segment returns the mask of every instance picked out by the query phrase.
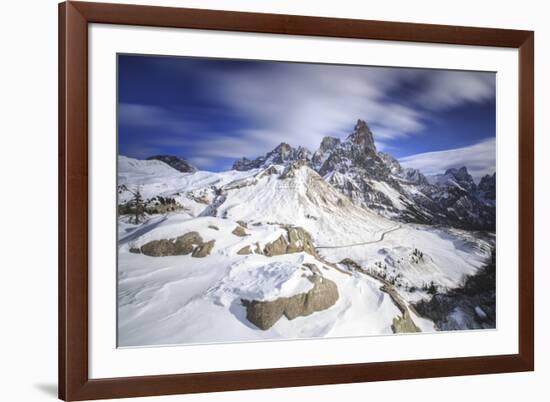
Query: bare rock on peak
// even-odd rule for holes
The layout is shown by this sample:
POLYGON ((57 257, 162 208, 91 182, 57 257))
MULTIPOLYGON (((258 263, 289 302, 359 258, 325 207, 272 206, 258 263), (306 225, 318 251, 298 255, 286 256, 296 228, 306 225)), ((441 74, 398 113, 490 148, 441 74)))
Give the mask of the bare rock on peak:
POLYGON ((183 173, 194 173, 198 169, 186 160, 172 155, 155 155, 146 159, 150 160, 158 160, 163 162, 175 169, 183 173))

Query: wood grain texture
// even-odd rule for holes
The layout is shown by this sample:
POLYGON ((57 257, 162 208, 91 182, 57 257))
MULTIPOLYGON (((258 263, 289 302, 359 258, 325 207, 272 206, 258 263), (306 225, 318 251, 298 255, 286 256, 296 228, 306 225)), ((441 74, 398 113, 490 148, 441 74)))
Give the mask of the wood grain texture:
POLYGON ((66 400, 76 400, 157 395, 313 385, 524 371, 534 370, 534 161, 534 33, 528 31, 311 17, 96 3, 65 2, 59 5, 59 398, 66 400), (504 47, 519 49, 519 212, 519 354, 512 355, 303 367, 102 379, 90 380, 88 374, 88 68, 88 23, 99 23, 314 36, 504 47))

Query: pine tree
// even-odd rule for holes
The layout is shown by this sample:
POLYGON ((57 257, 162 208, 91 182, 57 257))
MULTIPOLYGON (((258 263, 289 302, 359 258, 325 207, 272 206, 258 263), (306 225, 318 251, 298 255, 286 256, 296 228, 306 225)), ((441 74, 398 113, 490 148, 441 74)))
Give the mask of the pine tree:
POLYGON ((140 190, 140 186, 137 186, 136 190, 132 192, 133 197, 130 203, 130 207, 131 213, 134 218, 134 224, 140 224, 145 215, 145 204, 140 190))

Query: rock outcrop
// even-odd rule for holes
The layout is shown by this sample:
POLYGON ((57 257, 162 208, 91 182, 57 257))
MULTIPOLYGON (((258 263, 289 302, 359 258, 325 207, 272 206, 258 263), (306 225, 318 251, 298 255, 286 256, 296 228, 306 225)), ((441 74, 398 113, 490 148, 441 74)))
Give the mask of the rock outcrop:
POLYGON ((325 310, 335 304, 339 297, 337 286, 335 283, 319 275, 315 274, 307 278, 313 283, 313 287, 306 293, 302 293, 289 297, 283 297, 270 301, 242 300, 242 303, 245 307, 247 311, 247 319, 259 328, 263 330, 269 329, 284 315, 287 319, 292 320, 298 317, 308 316, 316 312, 325 310))
POLYGON ((237 253, 237 254, 242 255, 247 255, 252 254, 252 250, 250 245, 249 245, 240 249, 237 253))
POLYGON ((286 143, 281 143, 274 149, 265 155, 252 160, 245 158, 240 159, 233 164, 233 170, 244 171, 259 168, 267 168, 271 165, 286 165, 298 160, 311 160, 311 152, 302 146, 295 148, 286 143))
POLYGON ((478 197, 482 200, 486 202, 494 204, 496 197, 496 172, 492 175, 486 175, 482 177, 477 187, 478 197))
POLYGON ((186 173, 194 173, 198 169, 189 162, 184 159, 171 155, 154 155, 146 159, 149 160, 158 160, 163 162, 175 169, 181 172, 186 173))
POLYGON ((286 254, 287 252, 288 242, 285 236, 281 235, 278 239, 265 245, 264 248, 263 253, 267 256, 271 257, 272 256, 286 254))
POLYGON ((248 236, 248 234, 243 226, 239 225, 235 227, 235 229, 231 232, 236 236, 240 237, 244 237, 248 236))
POLYGON ((141 253, 148 256, 158 257, 169 256, 176 256, 192 254, 192 257, 200 258, 209 255, 214 246, 215 240, 204 242, 201 236, 196 232, 190 232, 173 239, 166 239, 154 240, 147 243, 138 248, 133 246, 130 250, 131 253, 141 253))
POLYGON ((199 245, 194 249, 192 253, 192 257, 199 258, 203 258, 209 255, 215 244, 215 240, 214 239, 204 243, 203 243, 199 245))
POLYGON ((286 226, 286 236, 282 235, 276 240, 265 245, 264 247, 263 254, 267 256, 271 256, 294 253, 301 252, 305 252, 316 257, 317 255, 311 235, 304 229, 299 227, 286 226))

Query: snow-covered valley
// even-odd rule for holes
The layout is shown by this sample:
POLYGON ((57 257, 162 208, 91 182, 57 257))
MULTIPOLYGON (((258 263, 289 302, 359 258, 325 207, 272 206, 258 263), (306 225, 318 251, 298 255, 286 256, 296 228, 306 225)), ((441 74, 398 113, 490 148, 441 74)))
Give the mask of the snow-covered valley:
MULTIPOLYGON (((357 177, 341 176, 336 183, 336 170, 322 175, 315 166, 301 155, 295 160, 262 159, 261 163, 247 163, 246 168, 213 173, 204 171, 181 172, 160 160, 138 160, 120 156, 118 164, 118 345, 122 347, 153 345, 243 341, 253 340, 378 335, 383 334, 494 327, 494 318, 484 305, 473 305, 473 312, 461 313, 465 303, 457 304, 445 325, 428 314, 421 316, 415 307, 420 302, 430 302, 434 297, 459 288, 488 264, 495 247, 494 233, 486 230, 470 230, 440 224, 430 225, 424 220, 410 222, 409 215, 398 215, 406 207, 410 212, 416 190, 401 176, 385 180, 378 178, 368 183, 378 198, 359 197, 349 183, 358 183, 357 177), (383 210, 371 206, 381 198, 385 204, 383 210), (452 318, 460 313, 461 322, 452 318)), ((425 206, 416 208, 428 217, 425 206)))

